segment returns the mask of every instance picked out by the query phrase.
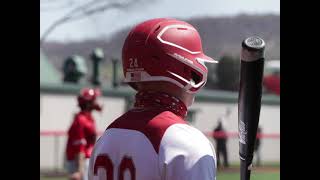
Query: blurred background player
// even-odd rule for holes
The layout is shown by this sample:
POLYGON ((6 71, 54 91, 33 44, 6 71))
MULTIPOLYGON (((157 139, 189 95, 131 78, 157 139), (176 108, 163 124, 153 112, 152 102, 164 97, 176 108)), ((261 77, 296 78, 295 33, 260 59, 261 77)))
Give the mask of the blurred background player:
POLYGON ((185 22, 173 19, 160 18, 146 21, 134 27, 126 38, 122 51, 123 70, 126 82, 137 91, 134 107, 110 124, 96 144, 90 160, 89 171, 89 180, 98 179, 103 180, 112 178, 146 180, 157 179, 176 180, 180 179, 187 180, 216 180, 216 160, 214 148, 208 139, 198 130, 188 125, 184 118, 187 114, 187 108, 193 103, 195 94, 206 84, 208 71, 204 62, 216 63, 217 62, 203 53, 200 36, 193 26, 185 22))
POLYGON ((270 93, 272 93, 280 96, 280 71, 274 71, 272 74, 268 75, 266 75, 263 79, 263 83, 265 92, 270 93))
POLYGON ((98 104, 96 100, 100 93, 99 89, 83 88, 77 98, 79 106, 81 111, 76 114, 72 123, 68 131, 68 137, 66 149, 66 168, 69 174, 69 179, 74 180, 86 180, 88 175, 88 165, 91 154, 97 135, 95 121, 92 115, 93 110, 101 111, 102 107, 98 104))
POLYGON ((261 153, 260 151, 261 147, 260 149, 261 143, 261 136, 262 130, 260 126, 259 127, 258 125, 257 134, 254 150, 254 158, 256 159, 255 163, 256 161, 256 166, 260 166, 261 164, 261 153))
POLYGON ((219 118, 217 126, 214 130, 214 138, 216 142, 217 158, 217 164, 218 168, 221 167, 221 160, 223 157, 223 165, 225 168, 229 167, 228 157, 227 146, 227 135, 225 130, 223 126, 222 120, 220 119, 219 118))

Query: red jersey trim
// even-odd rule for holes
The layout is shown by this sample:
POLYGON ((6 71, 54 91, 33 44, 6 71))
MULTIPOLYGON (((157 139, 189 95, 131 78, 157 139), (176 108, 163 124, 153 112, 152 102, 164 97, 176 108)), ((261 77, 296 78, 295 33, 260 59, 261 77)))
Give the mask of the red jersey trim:
POLYGON ((138 131, 144 134, 149 140, 153 146, 155 150, 158 154, 161 140, 165 132, 171 125, 176 124, 186 124, 186 122, 180 117, 169 111, 159 111, 154 110, 146 111, 137 111, 131 110, 123 115, 117 119, 110 125, 109 125, 107 129, 114 128, 134 130, 138 131))

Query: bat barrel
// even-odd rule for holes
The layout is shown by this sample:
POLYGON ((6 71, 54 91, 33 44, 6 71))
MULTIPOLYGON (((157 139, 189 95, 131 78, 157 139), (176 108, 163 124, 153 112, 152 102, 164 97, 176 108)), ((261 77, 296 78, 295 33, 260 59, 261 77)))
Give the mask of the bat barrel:
POLYGON ((238 106, 238 120, 239 142, 240 168, 241 176, 241 180, 249 180, 250 178, 255 140, 256 140, 256 134, 259 121, 261 103, 262 87, 262 83, 264 60, 264 54, 265 44, 264 40, 258 37, 249 37, 242 42, 241 58, 240 81, 239 93, 238 106))

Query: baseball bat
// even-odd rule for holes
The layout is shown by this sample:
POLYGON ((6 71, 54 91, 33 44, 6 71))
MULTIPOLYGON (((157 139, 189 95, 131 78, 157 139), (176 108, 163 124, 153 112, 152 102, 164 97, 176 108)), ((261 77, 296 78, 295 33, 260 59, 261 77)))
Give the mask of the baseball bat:
POLYGON ((261 104, 262 88, 262 83, 264 64, 264 54, 265 44, 264 40, 258 37, 249 37, 242 42, 240 73, 240 82, 238 104, 238 121, 239 143, 240 167, 240 180, 250 180, 254 147, 259 120, 261 104))

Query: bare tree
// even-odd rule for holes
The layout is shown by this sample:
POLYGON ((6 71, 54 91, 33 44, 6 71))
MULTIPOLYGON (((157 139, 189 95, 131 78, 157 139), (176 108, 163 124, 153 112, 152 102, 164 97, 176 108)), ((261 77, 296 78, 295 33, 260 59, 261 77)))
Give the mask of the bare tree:
POLYGON ((59 26, 63 24, 71 22, 77 20, 99 13, 112 9, 122 9, 120 10, 128 9, 134 6, 135 4, 142 3, 152 2, 153 1, 143 0, 137 0, 119 1, 112 2, 105 0, 92 0, 79 6, 73 9, 51 24, 48 28, 43 34, 40 39, 40 47, 41 47, 43 43, 51 32, 59 26))

